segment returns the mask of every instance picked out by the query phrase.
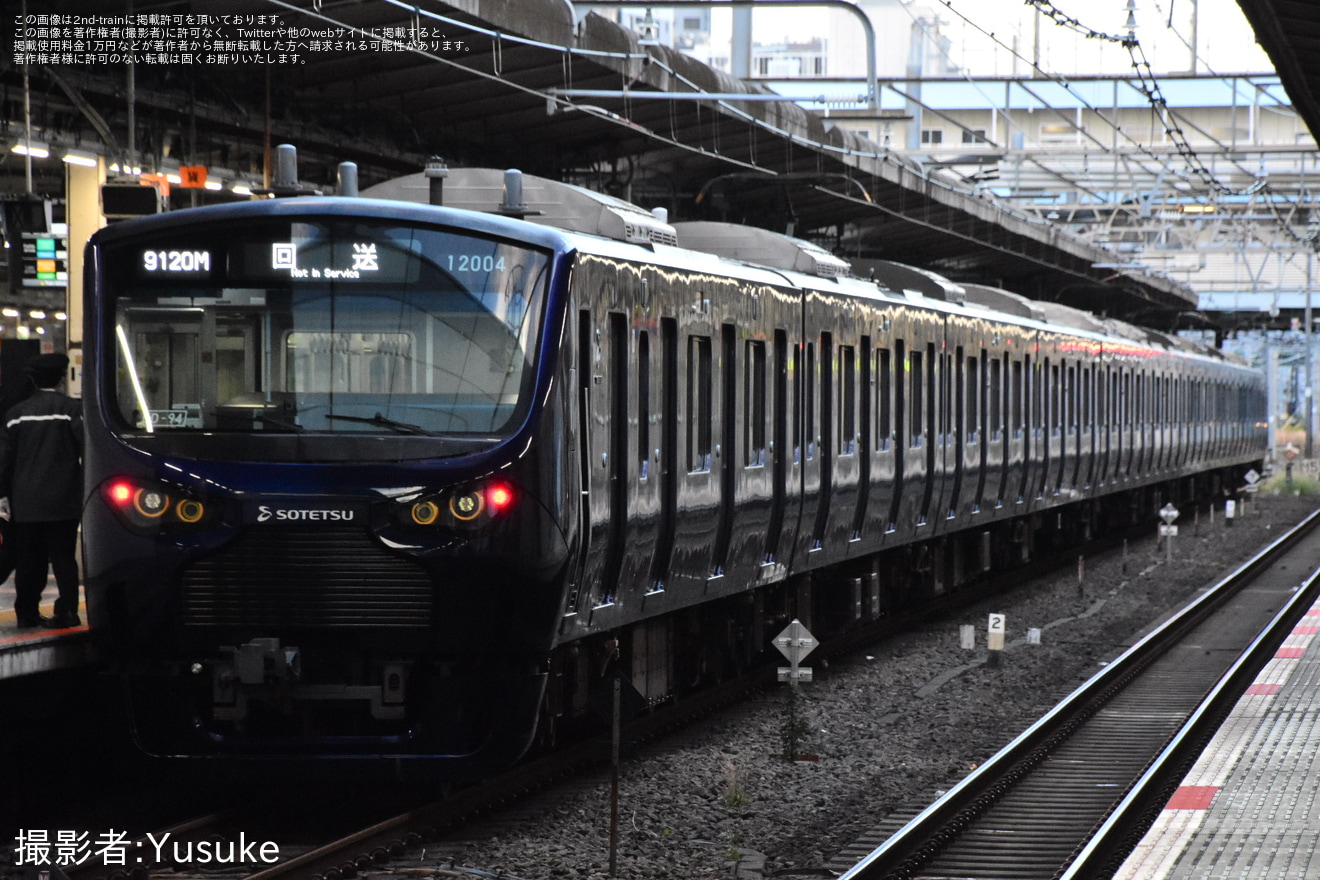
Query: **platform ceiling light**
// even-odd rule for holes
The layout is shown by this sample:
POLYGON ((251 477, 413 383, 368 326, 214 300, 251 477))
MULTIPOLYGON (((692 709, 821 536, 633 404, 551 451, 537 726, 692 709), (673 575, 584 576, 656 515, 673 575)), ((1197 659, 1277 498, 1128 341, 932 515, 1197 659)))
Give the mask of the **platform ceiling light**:
POLYGON ((54 314, 55 319, 61 321, 67 321, 68 317, 67 312, 59 311, 54 314))
POLYGON ((41 310, 30 310, 29 315, 32 319, 41 320, 46 318, 46 313, 41 310))
POLYGON ((218 191, 222 190, 223 186, 219 181, 207 180, 204 184, 205 189, 211 191, 218 191))
POLYGON ((34 158, 43 159, 49 157, 49 150, 48 145, 37 142, 25 142, 21 141, 14 144, 11 149, 11 151, 20 155, 28 155, 34 158))
POLYGON ((4 317, 8 317, 12 318, 20 316, 20 312, 14 308, 5 308, 0 312, 4 317))
POLYGON ((1180 207, 1183 214, 1210 214, 1215 213, 1217 209, 1215 205, 1186 204, 1180 207))
MULTIPOLYGON (((141 166, 131 166, 133 167, 124 166, 123 173, 134 175, 141 175, 141 166)), ((121 168, 120 164, 116 163, 110 166, 108 170, 114 173, 121 173, 121 168)))
POLYGON ((97 167, 98 161, 95 156, 84 152, 70 150, 65 153, 62 160, 67 164, 92 168, 97 167))
POLYGON ((250 187, 244 184, 235 184, 232 188, 232 192, 237 195, 244 196, 252 196, 252 191, 250 187))

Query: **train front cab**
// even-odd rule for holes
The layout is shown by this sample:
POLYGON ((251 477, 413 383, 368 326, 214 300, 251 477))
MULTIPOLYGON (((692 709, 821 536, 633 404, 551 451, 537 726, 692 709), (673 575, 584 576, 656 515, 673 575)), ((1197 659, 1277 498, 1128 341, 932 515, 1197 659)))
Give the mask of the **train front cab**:
POLYGON ((89 617, 124 661, 135 703, 136 735, 148 752, 171 755, 392 757, 428 759, 467 775, 517 757, 532 735, 567 564, 568 510, 558 435, 541 437, 539 425, 563 426, 569 374, 557 361, 563 307, 550 278, 563 278, 562 239, 551 232, 513 228, 511 222, 431 209, 326 199, 202 209, 105 229, 89 244, 87 406, 89 503, 84 528, 89 617), (193 255, 171 270, 169 254, 193 255))

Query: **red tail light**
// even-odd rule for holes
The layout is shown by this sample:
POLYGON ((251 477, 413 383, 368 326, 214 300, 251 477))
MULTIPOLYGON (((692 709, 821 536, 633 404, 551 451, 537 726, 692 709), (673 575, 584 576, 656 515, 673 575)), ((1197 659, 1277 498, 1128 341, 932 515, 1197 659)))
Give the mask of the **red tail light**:
POLYGON ((501 513, 514 502, 514 494, 510 487, 504 484, 493 484, 487 491, 487 502, 494 513, 501 513))
POLYGON ((112 484, 109 489, 108 493, 112 501, 119 505, 124 506, 131 502, 135 492, 135 487, 131 484, 123 481, 119 481, 112 484))

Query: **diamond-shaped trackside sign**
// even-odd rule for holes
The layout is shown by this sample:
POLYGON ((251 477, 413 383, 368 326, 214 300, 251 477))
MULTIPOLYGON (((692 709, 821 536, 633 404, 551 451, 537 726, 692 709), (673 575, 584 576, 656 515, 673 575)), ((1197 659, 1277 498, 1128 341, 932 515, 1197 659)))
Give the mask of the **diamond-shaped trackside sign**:
POLYGON ((795 619, 774 639, 774 644, 789 661, 795 665, 801 662, 819 643, 801 622, 795 619))

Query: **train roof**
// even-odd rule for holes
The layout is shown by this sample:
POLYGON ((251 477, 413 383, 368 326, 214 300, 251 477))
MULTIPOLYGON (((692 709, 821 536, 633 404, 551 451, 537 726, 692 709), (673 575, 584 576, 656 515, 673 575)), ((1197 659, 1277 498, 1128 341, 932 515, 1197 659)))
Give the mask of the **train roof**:
POLYGON ((697 250, 731 259, 814 276, 839 277, 851 274, 850 264, 826 250, 810 242, 757 227, 715 221, 687 221, 674 224, 681 247, 697 250))
POLYGON ((432 181, 439 179, 442 206, 515 217, 558 229, 601 236, 619 241, 677 245, 677 234, 662 214, 649 212, 629 202, 580 187, 522 173, 516 169, 458 168, 446 170, 444 177, 428 177, 425 172, 399 177, 363 190, 363 197, 432 204, 432 181))
POLYGON ((934 272, 886 260, 860 259, 851 263, 810 242, 756 227, 712 221, 691 221, 669 224, 662 209, 650 212, 613 196, 511 170, 463 168, 445 170, 441 206, 432 205, 432 177, 424 172, 394 179, 366 189, 360 197, 293 198, 192 209, 116 225, 98 233, 97 240, 112 239, 129 230, 246 216, 253 211, 274 214, 337 214, 353 212, 385 217, 420 217, 414 205, 439 212, 428 219, 457 222, 462 211, 465 223, 498 234, 515 235, 513 220, 531 221, 545 231, 528 239, 544 246, 575 247, 584 252, 621 259, 636 259, 635 245, 648 248, 651 259, 680 268, 731 275, 748 282, 826 290, 831 289, 870 299, 916 302, 941 312, 982 311, 1013 322, 1055 328, 1225 361, 1235 361, 1220 351, 1174 336, 985 285, 955 282, 934 272))

